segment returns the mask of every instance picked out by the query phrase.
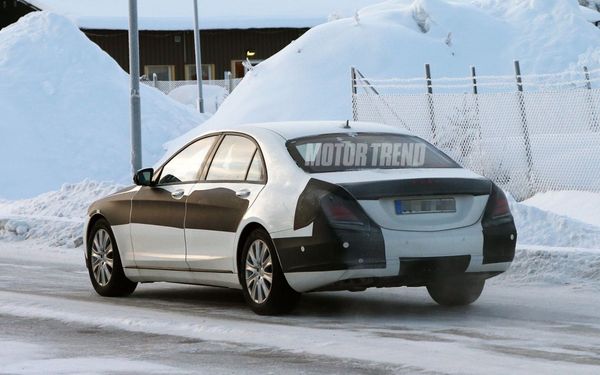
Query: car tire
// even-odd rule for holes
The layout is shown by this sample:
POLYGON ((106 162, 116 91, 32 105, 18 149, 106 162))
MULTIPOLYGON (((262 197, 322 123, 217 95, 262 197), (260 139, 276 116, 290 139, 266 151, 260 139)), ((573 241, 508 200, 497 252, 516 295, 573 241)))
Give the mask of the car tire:
POLYGON ((434 301, 443 306, 463 306, 468 305, 476 301, 480 296, 483 290, 485 283, 485 279, 477 278, 463 278, 456 278, 441 280, 427 285, 427 289, 429 294, 434 301))
POLYGON ((290 312, 298 302, 300 294, 292 289, 285 278, 278 259, 273 242, 267 232, 262 229, 256 229, 245 239, 239 263, 239 277, 245 301, 256 314, 263 315, 277 315, 290 312))
POLYGON ((126 277, 123 269, 120 256, 114 235, 108 222, 104 219, 100 219, 93 224, 87 242, 87 256, 86 263, 91 282, 95 290, 99 295, 107 297, 121 297, 130 295, 137 288, 137 283, 130 280, 126 277))

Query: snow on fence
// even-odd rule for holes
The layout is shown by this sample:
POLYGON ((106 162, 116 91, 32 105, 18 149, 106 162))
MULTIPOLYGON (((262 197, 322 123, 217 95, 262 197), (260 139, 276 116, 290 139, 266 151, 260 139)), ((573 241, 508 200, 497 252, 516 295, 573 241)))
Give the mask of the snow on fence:
POLYGON ((555 190, 576 190, 600 192, 600 90, 593 87, 600 79, 600 70, 550 74, 521 76, 519 65, 515 62, 515 76, 476 76, 474 67, 470 77, 432 79, 428 65, 425 78, 397 79, 369 79, 352 67, 352 99, 354 120, 380 122, 405 128, 426 139, 447 153, 462 165, 493 180, 520 201, 540 192, 555 190))

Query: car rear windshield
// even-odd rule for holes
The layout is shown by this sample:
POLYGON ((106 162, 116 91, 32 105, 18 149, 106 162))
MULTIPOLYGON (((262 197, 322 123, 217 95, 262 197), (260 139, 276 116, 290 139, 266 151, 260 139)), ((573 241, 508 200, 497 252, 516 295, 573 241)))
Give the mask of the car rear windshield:
POLYGON ((298 166, 310 173, 333 172, 342 171, 376 169, 438 168, 460 168, 458 164, 433 146, 420 138, 408 135, 380 133, 340 133, 306 137, 294 139, 287 142, 288 150, 298 166))

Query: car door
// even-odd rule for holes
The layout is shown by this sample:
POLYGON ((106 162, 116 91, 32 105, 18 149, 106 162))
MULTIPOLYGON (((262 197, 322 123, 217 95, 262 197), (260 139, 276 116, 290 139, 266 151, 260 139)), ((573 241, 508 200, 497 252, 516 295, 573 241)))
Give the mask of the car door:
POLYGON ((267 175, 260 148, 252 138, 238 134, 226 134, 222 139, 205 171, 203 180, 195 186, 187 201, 187 209, 185 225, 185 234, 187 250, 187 263, 192 270, 212 272, 228 272, 233 271, 235 250, 235 235, 241 220, 266 183, 267 175))
POLYGON ((188 269, 185 259, 185 241, 184 228, 186 200, 198 180, 206 159, 218 136, 210 136, 194 142, 184 148, 168 161, 162 168, 157 171, 155 179, 157 185, 150 187, 142 187, 132 200, 131 225, 131 235, 135 261, 138 268, 162 269, 188 269))

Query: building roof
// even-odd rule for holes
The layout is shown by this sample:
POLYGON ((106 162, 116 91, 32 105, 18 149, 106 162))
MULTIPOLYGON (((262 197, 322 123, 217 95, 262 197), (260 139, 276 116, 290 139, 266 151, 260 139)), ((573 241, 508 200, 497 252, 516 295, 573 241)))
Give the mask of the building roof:
MULTIPOLYGON (((325 22, 332 17, 349 17, 362 7, 381 2, 381 0, 230 0, 223 1, 199 0, 200 29, 237 29, 260 28, 279 28, 283 27, 298 28, 312 27, 325 22)), ((68 17, 83 29, 108 29, 121 30, 128 29, 128 0, 21 0, 41 10, 51 11, 68 17)), ((193 30, 193 0, 139 0, 138 4, 139 30, 193 30)))

